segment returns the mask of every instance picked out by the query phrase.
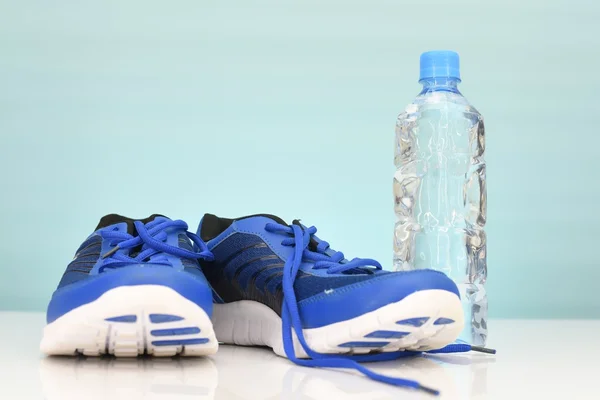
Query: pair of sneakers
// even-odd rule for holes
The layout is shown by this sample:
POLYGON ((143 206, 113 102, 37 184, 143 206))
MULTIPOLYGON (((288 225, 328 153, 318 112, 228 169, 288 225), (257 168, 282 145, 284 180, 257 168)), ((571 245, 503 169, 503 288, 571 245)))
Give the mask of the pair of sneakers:
MULTIPOLYGON (((48 307, 41 348, 47 355, 70 355, 131 357, 145 354, 157 356, 199 356, 215 354, 219 343, 271 347, 275 353, 301 365, 356 369, 373 379, 397 385, 430 390, 415 382, 384 376, 365 368, 356 362, 385 360, 443 348, 457 338, 463 327, 463 315, 457 286, 442 273, 431 270, 387 272, 374 259, 348 259, 315 235, 316 227, 306 227, 296 219, 290 224, 273 215, 262 214, 229 219, 207 214, 202 218, 196 234, 189 232, 186 222, 157 215, 138 220, 112 214, 102 218, 95 230, 83 243, 66 269, 48 307)), ((465 351, 471 349, 450 346, 440 351, 465 351)))

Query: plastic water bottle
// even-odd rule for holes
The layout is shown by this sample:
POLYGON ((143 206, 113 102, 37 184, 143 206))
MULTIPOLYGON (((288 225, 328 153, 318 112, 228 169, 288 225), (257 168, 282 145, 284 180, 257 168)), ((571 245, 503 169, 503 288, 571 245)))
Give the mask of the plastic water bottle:
POLYGON ((485 225, 486 219, 486 197, 485 134, 482 116, 459 91, 460 75, 458 54, 451 51, 432 51, 421 54, 419 83, 423 85, 422 91, 398 118, 396 127, 395 154, 396 171, 393 182, 396 220, 394 239, 394 263, 396 271, 429 268, 445 272, 459 287, 465 315, 465 329, 459 338, 475 345, 484 346, 487 338, 487 297, 484 286, 487 274, 485 225))

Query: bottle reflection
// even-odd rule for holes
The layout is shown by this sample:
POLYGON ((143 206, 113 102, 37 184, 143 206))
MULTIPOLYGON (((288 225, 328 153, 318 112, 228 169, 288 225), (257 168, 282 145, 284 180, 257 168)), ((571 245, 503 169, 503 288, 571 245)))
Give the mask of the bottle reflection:
POLYGON ((442 366, 453 376, 457 383, 456 388, 456 398, 480 399, 487 398, 488 390, 487 384, 488 380, 488 366, 496 362, 496 357, 483 354, 476 353, 474 354, 465 354, 457 355, 451 354, 427 355, 426 357, 442 366))

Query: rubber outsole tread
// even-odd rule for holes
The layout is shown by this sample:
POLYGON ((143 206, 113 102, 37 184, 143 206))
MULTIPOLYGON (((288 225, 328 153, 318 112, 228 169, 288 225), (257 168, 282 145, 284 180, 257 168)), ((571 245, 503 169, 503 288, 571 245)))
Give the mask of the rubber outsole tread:
POLYGON ((170 288, 157 285, 141 285, 137 286, 119 287, 107 292, 93 302, 77 308, 64 315, 45 327, 40 349, 48 355, 76 355, 95 356, 112 355, 116 357, 132 357, 146 355, 152 355, 160 357, 177 356, 200 356, 213 354, 219 349, 210 319, 205 311, 196 304, 186 299, 170 288))
MULTIPOLYGON (((302 330, 310 349, 320 353, 335 354, 367 354, 375 352, 390 352, 406 350, 419 351, 439 349, 456 340, 463 328, 464 322, 460 300, 454 293, 442 290, 425 290, 414 293, 395 303, 392 303, 349 320, 336 322, 322 327, 302 330), (448 323, 434 325, 439 319, 448 323)), ((226 304, 214 304, 213 323, 217 338, 221 342, 228 344, 263 346, 271 347, 279 356, 286 356, 281 337, 281 319, 275 312, 265 305, 252 301, 240 301, 226 304)), ((307 354, 299 343, 294 333, 294 350, 297 357, 306 358, 307 354)))

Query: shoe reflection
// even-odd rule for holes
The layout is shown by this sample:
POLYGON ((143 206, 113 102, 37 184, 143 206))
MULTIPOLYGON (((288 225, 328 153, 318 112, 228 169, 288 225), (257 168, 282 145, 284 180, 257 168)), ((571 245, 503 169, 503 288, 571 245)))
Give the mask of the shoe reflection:
POLYGON ((209 358, 162 358, 142 357, 138 358, 88 357, 45 357, 40 362, 40 375, 45 398, 49 400, 75 400, 126 399, 130 400, 145 399, 165 399, 178 398, 213 399, 218 380, 218 373, 213 361, 209 358))
MULTIPOLYGON (((183 357, 165 358, 142 357, 134 359, 106 357, 47 357, 40 360, 40 375, 45 398, 49 400, 152 399, 200 399, 233 400, 283 399, 342 399, 359 400, 368 399, 379 400, 396 399, 400 396, 408 399, 424 397, 420 393, 379 383, 351 371, 300 367, 276 355, 269 349, 221 345, 216 355, 202 358, 187 358, 183 357)), ((419 356, 394 361, 366 364, 370 368, 389 375, 417 380, 424 384, 440 390, 444 398, 464 398, 485 395, 487 377, 486 372, 488 363, 479 358, 444 356, 419 356)))
MULTIPOLYGON (((400 396, 407 399, 423 399, 422 394, 405 389, 398 388, 371 380, 358 373, 348 370, 335 370, 319 368, 309 368, 297 366, 288 360, 275 355, 270 349, 251 348, 235 346, 221 346, 215 360, 219 373, 219 384, 216 392, 218 400, 241 399, 314 399, 383 400, 396 399, 400 396)), ((424 357, 412 357, 391 362, 364 364, 368 367, 390 375, 419 380, 426 372, 431 386, 444 382, 447 388, 453 385, 452 377, 447 375, 443 366, 424 357)))

